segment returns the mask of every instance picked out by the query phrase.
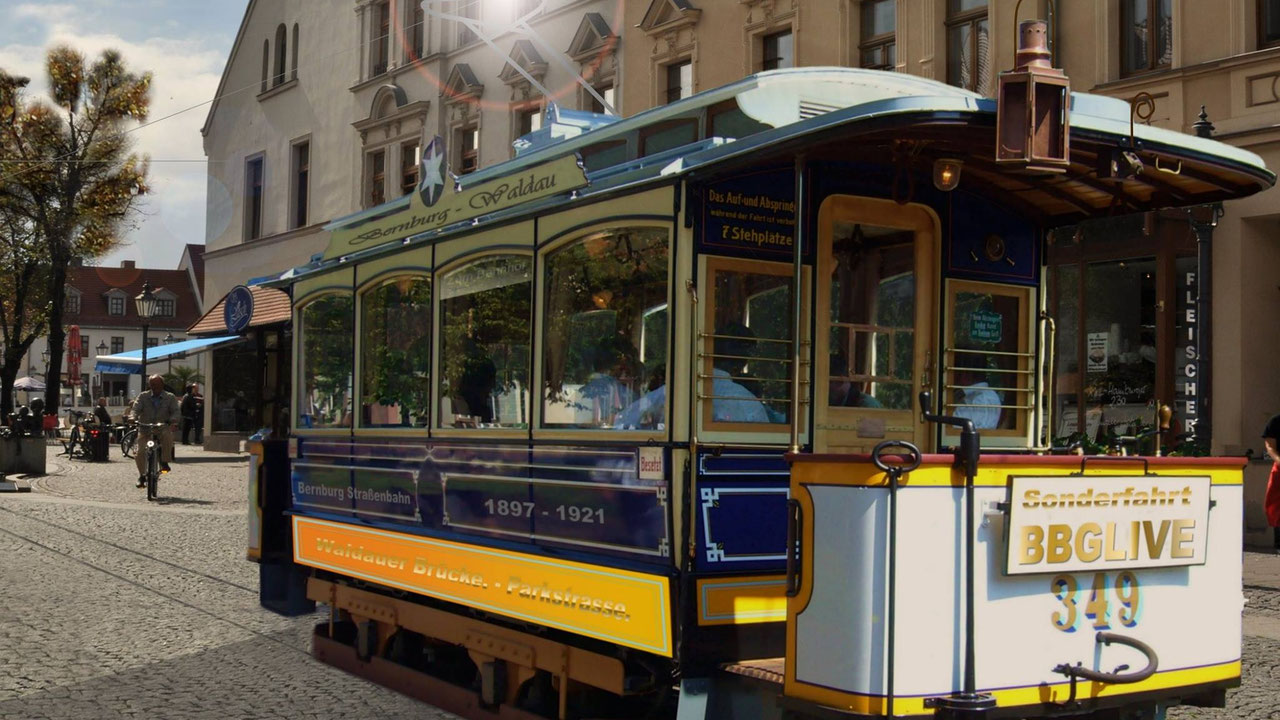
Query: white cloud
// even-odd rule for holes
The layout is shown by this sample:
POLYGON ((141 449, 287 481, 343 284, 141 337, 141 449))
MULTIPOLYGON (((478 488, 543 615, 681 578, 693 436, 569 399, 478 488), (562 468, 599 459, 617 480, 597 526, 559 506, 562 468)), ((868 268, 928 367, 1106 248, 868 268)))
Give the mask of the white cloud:
POLYGON ((185 243, 203 243, 206 173, 200 128, 207 113, 207 103, 215 94, 227 51, 210 43, 209 36, 192 29, 187 36, 176 35, 168 23, 157 22, 151 31, 164 30, 167 34, 141 38, 126 38, 112 31, 101 13, 72 5, 27 3, 13 8, 13 16, 37 32, 24 35, 24 42, 0 46, 0 67, 11 73, 31 77, 30 95, 44 95, 47 85, 43 64, 48 48, 61 44, 73 47, 92 60, 106 49, 118 49, 131 71, 153 73, 150 119, 156 124, 133 131, 137 151, 152 158, 150 182, 154 192, 146 199, 136 228, 125 233, 125 245, 102 260, 103 264, 116 264, 123 259, 136 259, 142 267, 175 267, 185 243))

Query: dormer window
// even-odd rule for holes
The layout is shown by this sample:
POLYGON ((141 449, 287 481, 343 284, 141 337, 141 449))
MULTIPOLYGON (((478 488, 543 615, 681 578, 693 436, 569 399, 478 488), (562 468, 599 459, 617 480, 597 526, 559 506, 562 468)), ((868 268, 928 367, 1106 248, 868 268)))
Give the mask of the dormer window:
POLYGON ((125 297, 117 295, 113 295, 108 298, 108 310, 110 315, 115 316, 123 316, 125 312, 125 297))
POLYGON ((79 314, 81 311, 81 293, 73 288, 68 288, 64 303, 64 313, 69 314, 79 314))
POLYGON ((175 301, 172 299, 158 299, 156 314, 159 317, 173 317, 175 314, 175 301))

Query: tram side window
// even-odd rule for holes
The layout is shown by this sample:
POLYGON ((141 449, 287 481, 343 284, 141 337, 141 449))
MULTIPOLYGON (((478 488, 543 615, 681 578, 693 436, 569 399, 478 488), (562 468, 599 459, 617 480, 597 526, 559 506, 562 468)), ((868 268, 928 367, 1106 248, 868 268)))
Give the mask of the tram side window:
POLYGON ((442 275, 439 280, 440 310, 440 387, 439 424, 446 428, 519 428, 528 427, 531 287, 532 261, 529 256, 497 255, 483 257, 442 275))
POLYGON ((667 356, 668 230, 655 228, 618 228, 588 235, 548 254, 545 267, 543 362, 543 426, 548 428, 657 430, 665 427, 665 389, 667 356))
POLYGON ((1017 288, 986 291, 979 286, 953 281, 950 307, 953 335, 947 355, 946 390, 946 408, 949 414, 973 420, 976 428, 982 430, 1016 430, 1022 426, 1023 410, 1028 409, 1031 400, 1030 375, 1031 364, 1023 328, 1027 318, 1025 290, 1017 288))
POLYGON ((763 271, 760 264, 709 258, 709 273, 713 291, 703 338, 700 392, 704 425, 713 423, 767 425, 789 423, 791 368, 791 342, 792 282, 787 268, 780 266, 777 274, 763 271))
POLYGON ((831 290, 830 343, 828 399, 830 406, 897 409, 911 409, 914 365, 915 284, 914 234, 910 231, 837 221, 833 229, 833 260, 831 290))
POLYGON ((430 385, 429 371, 431 339, 430 304, 431 284, 429 278, 418 276, 402 276, 388 280, 365 292, 361 299, 361 363, 362 427, 394 427, 425 426, 427 421, 430 385))
POLYGON ((354 337, 353 297, 348 293, 326 295, 304 305, 299 314, 302 351, 300 361, 300 389, 298 426, 302 428, 351 428, 354 337))

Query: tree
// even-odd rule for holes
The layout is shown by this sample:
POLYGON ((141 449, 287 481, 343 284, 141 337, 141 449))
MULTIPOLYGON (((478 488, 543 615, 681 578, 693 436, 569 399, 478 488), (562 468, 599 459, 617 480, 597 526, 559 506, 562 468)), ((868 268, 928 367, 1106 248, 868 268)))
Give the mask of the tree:
POLYGON ((138 198, 146 192, 147 159, 131 153, 132 141, 127 134, 128 124, 147 118, 151 73, 135 74, 127 70, 119 52, 108 50, 90 65, 80 53, 64 45, 50 50, 46 59, 50 102, 28 101, 15 90, 0 94, 0 110, 11 107, 4 145, 4 179, 0 184, 0 201, 40 247, 48 267, 43 300, 47 321, 50 358, 46 374, 46 407, 58 407, 65 336, 63 321, 65 285, 72 260, 98 258, 119 244, 119 232, 136 217, 138 198))
POLYGON ((183 365, 179 365, 163 375, 166 386, 173 392, 181 396, 186 388, 193 383, 204 383, 205 379, 203 375, 198 369, 183 365))

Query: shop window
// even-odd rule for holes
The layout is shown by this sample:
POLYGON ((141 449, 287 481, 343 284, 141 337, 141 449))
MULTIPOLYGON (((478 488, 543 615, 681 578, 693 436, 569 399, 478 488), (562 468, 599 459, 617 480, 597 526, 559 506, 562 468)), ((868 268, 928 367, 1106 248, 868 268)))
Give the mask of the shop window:
POLYGON ((443 428, 520 428, 529 426, 529 374, 532 259, 526 256, 498 255, 484 257, 442 275, 439 280, 440 312, 440 393, 439 422, 443 428))
POLYGON ((951 281, 947 303, 951 336, 944 354, 944 409, 948 414, 972 420, 975 427, 989 437, 1003 435, 1023 437, 1026 432, 1028 418, 1032 409, 1033 356, 1028 333, 1030 290, 1026 288, 971 282, 951 281))
POLYGON ((860 28, 861 42, 859 46, 861 67, 880 70, 893 70, 896 65, 896 8, 897 0, 864 0, 861 4, 861 24, 860 28))
POLYGON ((1172 0, 1121 0, 1121 51, 1124 75, 1128 75, 1168 68, 1172 65, 1172 0))
POLYGON ((306 304, 298 313, 301 338, 301 356, 299 374, 301 382, 299 403, 298 428, 351 428, 354 327, 353 303, 351 294, 327 294, 306 304))
POLYGON ((665 424, 667 361, 668 230, 653 228, 617 228, 589 235, 546 255, 542 355, 544 384, 542 425, 547 428, 664 430, 665 424))
POLYGON ((430 305, 431 283, 429 278, 418 276, 403 276, 387 280, 361 295, 361 330, 360 334, 362 427, 425 427, 429 416, 431 321, 430 305))
POLYGON ((211 431, 248 434, 260 428, 258 413, 261 406, 259 377, 262 371, 262 361, 253 343, 243 343, 213 350, 212 374, 205 406, 205 411, 211 414, 211 431))
POLYGON ((693 95, 692 64, 690 59, 665 66, 665 103, 671 103, 693 95))
POLYGON ((829 375, 831 382, 829 402, 830 406, 898 409, 911 409, 914 402, 912 395, 914 366, 916 297, 914 232, 838 221, 833 224, 829 375))
POLYGON ((1258 37, 1259 48, 1273 47, 1280 44, 1280 0, 1258 0, 1258 37))
POLYGON ((948 58, 947 72, 949 84, 973 91, 984 96, 991 96, 991 80, 988 13, 986 0, 948 0, 947 32, 948 58))
POLYGON ((703 330, 699 376, 699 400, 704 428, 723 430, 776 430, 772 425, 789 423, 791 370, 791 338, 793 301, 790 268, 784 265, 708 258, 708 279, 712 287, 703 330))
POLYGON ((794 67, 794 51, 793 36, 790 30, 766 35, 761 39, 762 45, 762 71, 794 67))

